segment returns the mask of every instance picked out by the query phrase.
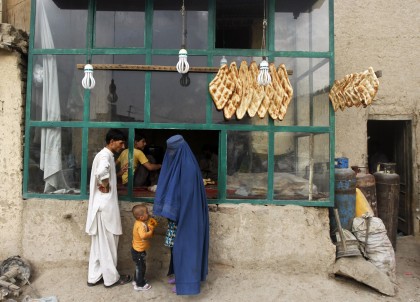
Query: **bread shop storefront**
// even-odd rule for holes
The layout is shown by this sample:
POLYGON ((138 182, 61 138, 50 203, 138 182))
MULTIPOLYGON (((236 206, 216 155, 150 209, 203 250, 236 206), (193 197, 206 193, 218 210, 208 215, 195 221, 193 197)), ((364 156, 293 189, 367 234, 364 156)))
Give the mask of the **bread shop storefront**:
MULTIPOLYGON (((135 135, 141 132, 147 143, 144 153, 158 163, 162 161, 167 139, 174 134, 182 134, 200 162, 209 204, 245 203, 267 205, 333 206, 334 113, 328 99, 328 88, 334 79, 333 0, 269 0, 259 1, 237 0, 222 1, 124 0, 32 0, 25 132, 24 197, 81 200, 88 200, 90 167, 95 154, 104 146, 104 135, 109 128, 120 128, 126 133, 129 158, 133 157, 135 135), (85 74, 84 68, 90 65, 94 68, 85 74)), ((147 176, 140 185, 136 180, 137 175, 129 165, 128 183, 119 185, 119 200, 153 202, 153 179, 147 176)))

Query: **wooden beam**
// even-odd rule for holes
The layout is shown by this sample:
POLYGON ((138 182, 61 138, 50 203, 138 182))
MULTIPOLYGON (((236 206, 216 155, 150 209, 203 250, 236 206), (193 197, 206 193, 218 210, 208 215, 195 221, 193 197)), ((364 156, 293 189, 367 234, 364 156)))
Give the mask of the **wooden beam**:
MULTIPOLYGON (((91 64, 94 70, 117 70, 140 71, 166 71, 176 72, 176 66, 148 65, 141 65, 119 64, 91 64)), ((216 73, 219 71, 219 67, 190 67, 188 73, 216 73)), ((77 69, 84 69, 85 64, 77 64, 77 69)), ((288 75, 292 75, 294 71, 288 70, 288 75)))

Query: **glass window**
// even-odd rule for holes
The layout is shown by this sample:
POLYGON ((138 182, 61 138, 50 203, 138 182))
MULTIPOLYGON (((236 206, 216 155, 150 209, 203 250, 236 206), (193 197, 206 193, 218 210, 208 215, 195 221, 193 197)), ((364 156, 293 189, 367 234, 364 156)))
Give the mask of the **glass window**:
POLYGON ((228 1, 216 0, 216 48, 245 49, 260 49, 262 45, 264 9, 264 1, 250 1, 232 0, 228 1))
POLYGON ((86 44, 87 12, 88 4, 88 0, 67 1, 37 0, 36 12, 34 44, 35 48, 49 49, 60 48, 84 48, 86 44))
POLYGON ((144 47, 145 11, 145 0, 120 0, 118 1, 102 0, 96 2, 97 4, 95 31, 95 47, 144 47))
POLYGON ((227 166, 227 198, 234 199, 267 199, 267 185, 268 175, 267 154, 268 135, 264 132, 255 132, 229 131, 227 137, 227 156, 226 160, 227 166))
POLYGON ((80 174, 81 152, 81 129, 75 128, 36 128, 32 127, 30 133, 30 138, 28 176, 28 192, 35 193, 66 194, 80 194, 80 174))
POLYGON ((316 52, 329 51, 329 5, 327 0, 302 1, 286 0, 276 0, 275 7, 275 50, 282 51, 314 51, 316 52))
MULTIPOLYGON (((153 2, 154 7, 153 24, 153 48, 174 49, 179 49, 183 43, 182 18, 181 11, 182 1, 158 0, 153 2)), ((208 10, 207 1, 200 1, 184 0, 185 10, 186 49, 207 49, 208 23, 208 10)))
MULTIPOLYGON (((133 149, 128 148, 115 156, 117 173, 121 167, 127 165, 132 173, 132 178, 128 177, 128 173, 121 173, 118 177, 118 192, 123 195, 128 195, 129 184, 132 183, 132 196, 138 198, 153 198, 155 193, 153 186, 157 184, 160 170, 149 170, 140 163, 146 157, 148 162, 154 164, 162 164, 166 148, 166 143, 167 139, 174 135, 178 134, 182 135, 187 142, 196 158, 201 171, 205 186, 207 198, 212 199, 218 198, 218 186, 219 160, 218 153, 219 131, 213 131, 161 129, 156 130, 152 129, 135 128, 134 131, 134 138, 128 138, 127 146, 129 146, 129 140, 133 139, 133 149)), ((94 154, 103 147, 95 140, 91 142, 90 152, 92 155, 88 161, 93 161, 94 154)), ((97 130, 90 130, 90 136, 105 135, 105 130, 97 130)))
MULTIPOLYGON (((151 82, 151 92, 150 101, 151 121, 158 123, 205 123, 206 117, 206 103, 208 91, 208 87, 207 74, 203 73, 187 73, 188 79, 176 72, 153 72, 151 82), (188 85, 182 84, 183 81, 189 81, 188 85)), ((153 56, 153 64, 158 65, 165 65, 174 66, 178 61, 178 56, 153 56)), ((190 66, 206 66, 206 57, 189 56, 188 59, 190 66)))
MULTIPOLYGON (((96 83, 95 87, 91 90, 90 109, 91 120, 98 121, 117 121, 132 122, 137 121, 144 122, 144 107, 145 75, 145 71, 113 70, 96 70, 93 75, 96 83)), ((140 65, 144 64, 144 56, 138 55, 105 55, 103 56, 93 56, 93 63, 98 64, 136 64, 140 65)))
POLYGON ((274 198, 278 200, 326 200, 329 196, 329 162, 330 158, 329 145, 329 134, 303 133, 275 133, 274 168, 274 176, 273 180, 274 198))
POLYGON ((80 83, 84 75, 82 70, 76 69, 76 64, 84 62, 85 58, 83 56, 67 55, 33 55, 33 70, 31 102, 31 119, 41 121, 63 121, 82 120, 83 116, 83 102, 84 90, 80 83))
MULTIPOLYGON (((142 152, 150 162, 162 163, 168 137, 177 134, 183 135, 197 158, 205 184, 207 198, 215 203, 238 202, 283 204, 288 203, 309 204, 303 201, 313 200, 315 205, 332 205, 334 199, 330 195, 330 144, 330 120, 334 119, 328 97, 334 55, 329 50, 331 1, 321 0, 304 1, 278 0, 256 1, 216 1, 126 0, 117 1, 103 0, 33 0, 36 5, 31 21, 35 26, 31 28, 32 42, 28 56, 30 81, 27 104, 30 108, 25 129, 25 198, 51 193, 74 194, 71 198, 83 200, 88 199, 90 171, 94 155, 105 146, 105 133, 112 127, 122 128, 127 137, 126 151, 129 163, 136 155, 135 135, 139 132, 144 133, 147 144, 142 152), (253 114, 248 105, 241 107, 243 114, 228 116, 224 109, 218 111, 209 92, 209 82, 215 77, 222 58, 226 59, 228 66, 235 62, 238 73, 242 62, 247 62, 248 72, 252 62, 259 66, 263 55, 269 54, 268 58, 277 68, 284 63, 294 92, 283 119, 272 119, 268 111, 253 114), (185 41, 190 67, 217 67, 210 73, 191 70, 183 76, 174 70, 179 59, 178 51, 185 41), (84 90, 81 83, 85 73, 76 64, 84 64, 90 59, 92 64, 104 64, 93 72, 96 84, 92 90, 84 90), (114 65, 153 65, 163 67, 158 70, 139 70, 135 67, 119 67, 114 65), (184 42, 181 7, 185 3, 186 39, 184 42), (266 49, 263 49, 263 21, 266 17, 268 21, 266 32, 266 49)), ((158 178, 131 162, 126 179, 118 178, 118 191, 122 200, 153 202, 154 192, 149 189, 158 178)), ((266 103, 277 104, 272 96, 266 103)), ((253 86, 252 95, 256 91, 262 86, 253 86)), ((257 75, 251 77, 256 85, 257 75)))
POLYGON ((293 73, 288 76, 293 89, 293 98, 287 107, 287 111, 283 121, 276 120, 274 124, 283 126, 287 125, 312 126, 329 126, 329 103, 328 99, 329 83, 329 59, 323 58, 279 58, 274 61, 277 68, 281 63, 285 64, 287 70, 293 73))

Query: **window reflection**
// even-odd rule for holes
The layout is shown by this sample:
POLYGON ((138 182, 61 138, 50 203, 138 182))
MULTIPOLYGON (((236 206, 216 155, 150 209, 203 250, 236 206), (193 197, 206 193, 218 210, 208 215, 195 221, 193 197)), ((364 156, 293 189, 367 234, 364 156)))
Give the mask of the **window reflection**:
POLYGON ((97 1, 96 22, 96 26, 95 47, 144 47, 144 42, 145 14, 144 10, 145 6, 145 1, 136 1, 128 0, 110 1, 103 0, 97 1))
POLYGON ((285 64, 287 69, 293 72, 289 75, 289 79, 293 88, 293 98, 289 104, 285 117, 282 121, 275 121, 275 125, 287 126, 285 125, 316 126, 329 126, 329 101, 328 97, 329 77, 329 60, 321 58, 275 58, 276 67, 282 63, 285 64))
MULTIPOLYGON (((91 120, 100 121, 123 121, 127 122, 140 121, 144 121, 144 101, 145 75, 145 71, 113 70, 97 70, 93 72, 96 83, 95 89, 91 90, 90 108, 91 120)), ((93 63, 98 64, 144 64, 144 56, 138 55, 109 55, 107 56, 93 56, 93 63)))
POLYGON ((263 1, 246 1, 234 0, 228 1, 216 0, 216 48, 247 49, 257 49, 261 48, 263 27, 264 9, 264 5, 263 1))
POLYGON ((75 2, 44 0, 38 0, 36 8, 36 16, 34 46, 36 48, 50 49, 55 48, 84 48, 86 45, 86 37, 88 0, 79 0, 75 2))
MULTIPOLYGON (((181 75, 176 72, 153 72, 151 82, 151 94, 150 101, 151 121, 158 123, 204 123, 206 119, 206 104, 208 89, 207 74, 203 73, 187 73, 191 83, 187 86, 181 85, 181 75)), ((175 65, 178 61, 178 56, 155 56, 153 59, 153 64, 158 65, 175 65)), ((192 56, 187 58, 190 66, 206 66, 206 58, 202 57, 192 56)))
POLYGON ((293 199, 298 200, 319 200, 328 198, 329 194, 329 134, 295 133, 275 133, 274 180, 274 198, 280 200, 289 200, 293 199))
POLYGON ((81 83, 83 76, 83 71, 76 68, 76 64, 84 62, 85 58, 83 56, 65 55, 34 55, 33 60, 32 81, 31 120, 54 121, 64 121, 81 120, 83 117, 83 102, 84 92, 81 83))
POLYGON ((266 199, 267 195, 267 181, 268 177, 267 170, 267 149, 268 135, 264 132, 253 132, 229 131, 227 139, 227 197, 234 199, 252 198, 261 199, 266 199))
POLYGON ((284 51, 329 51, 329 9, 327 0, 309 0, 303 1, 285 0, 276 0, 275 7, 275 50, 284 51))
MULTIPOLYGON (((159 0, 152 1, 154 6, 153 25, 153 48, 174 49, 180 49, 182 42, 182 18, 181 11, 182 1, 159 0)), ((208 10, 207 1, 184 0, 186 15, 186 28, 187 32, 186 43, 187 49, 207 49, 208 47, 207 39, 208 25, 208 10)))
POLYGON ((32 127, 30 134, 30 146, 28 172, 28 192, 35 193, 66 194, 80 194, 80 174, 81 152, 81 129, 75 128, 38 128, 32 127))

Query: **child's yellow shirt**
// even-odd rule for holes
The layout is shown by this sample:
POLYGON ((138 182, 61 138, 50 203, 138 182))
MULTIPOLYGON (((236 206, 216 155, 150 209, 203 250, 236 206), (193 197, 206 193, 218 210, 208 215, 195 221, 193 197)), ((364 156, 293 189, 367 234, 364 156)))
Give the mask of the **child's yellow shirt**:
POLYGON ((133 227, 133 236, 132 245, 133 249, 139 252, 145 251, 150 248, 150 243, 148 239, 152 237, 153 235, 153 231, 149 229, 146 223, 138 220, 136 220, 133 227))

